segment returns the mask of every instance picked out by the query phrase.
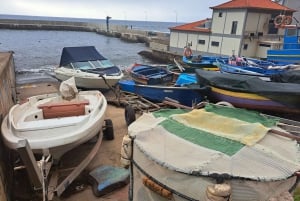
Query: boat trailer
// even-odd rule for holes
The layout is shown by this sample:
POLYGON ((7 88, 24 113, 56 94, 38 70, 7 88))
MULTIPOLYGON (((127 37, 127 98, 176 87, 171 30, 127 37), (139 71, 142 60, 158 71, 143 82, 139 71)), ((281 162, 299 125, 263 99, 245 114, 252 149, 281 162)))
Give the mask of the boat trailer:
MULTIPOLYGON (((18 154, 23 162, 27 172, 30 180, 33 185, 35 190, 42 190, 43 197, 43 201, 51 201, 56 197, 60 197, 63 193, 68 187, 80 174, 87 166, 92 160, 95 156, 101 145, 103 137, 103 131, 100 131, 97 137, 97 142, 93 146, 91 150, 88 154, 76 167, 72 168, 70 173, 59 183, 59 174, 66 170, 56 168, 50 171, 50 170, 54 163, 51 159, 51 155, 45 150, 41 160, 36 161, 34 154, 29 145, 28 141, 25 139, 19 141, 19 146, 17 149, 18 154)), ((17 167, 15 170, 19 169, 17 167)))

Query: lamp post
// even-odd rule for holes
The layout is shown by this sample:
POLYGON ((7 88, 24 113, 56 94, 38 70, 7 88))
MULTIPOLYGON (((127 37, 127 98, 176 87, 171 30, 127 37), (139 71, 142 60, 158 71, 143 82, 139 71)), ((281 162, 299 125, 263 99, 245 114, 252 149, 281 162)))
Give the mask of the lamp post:
POLYGON ((106 18, 107 32, 109 32, 109 19, 112 19, 110 18, 112 17, 108 16, 106 18))

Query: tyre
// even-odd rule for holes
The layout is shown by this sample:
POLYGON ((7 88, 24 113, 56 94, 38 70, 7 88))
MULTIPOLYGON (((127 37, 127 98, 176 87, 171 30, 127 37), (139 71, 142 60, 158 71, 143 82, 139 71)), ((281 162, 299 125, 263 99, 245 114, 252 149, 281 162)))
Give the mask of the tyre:
POLYGON ((105 128, 103 132, 103 135, 106 140, 113 140, 114 138, 114 133, 113 124, 111 119, 105 119, 105 128))
POLYGON ((132 122, 134 122, 136 120, 135 111, 133 107, 129 105, 126 105, 125 110, 125 120, 128 127, 132 122))
POLYGON ((229 107, 233 107, 231 108, 235 107, 230 103, 225 101, 219 101, 221 102, 217 102, 216 105, 226 106, 229 107))

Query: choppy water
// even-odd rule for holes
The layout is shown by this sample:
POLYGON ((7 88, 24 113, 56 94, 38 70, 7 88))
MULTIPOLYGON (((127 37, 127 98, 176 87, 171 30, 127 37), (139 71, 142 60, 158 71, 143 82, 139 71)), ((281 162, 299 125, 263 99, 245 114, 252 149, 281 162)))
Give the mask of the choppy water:
POLYGON ((21 78, 26 79, 33 74, 37 74, 43 72, 52 73, 54 68, 59 64, 61 53, 63 47, 82 46, 95 46, 97 50, 116 65, 123 67, 133 64, 135 62, 151 63, 152 62, 142 57, 137 53, 143 50, 148 50, 144 43, 129 43, 113 37, 107 37, 96 33, 88 32, 63 31, 21 30, 0 30, 0 51, 13 51, 14 53, 15 68, 17 73, 17 79, 20 80, 21 78))
MULTIPOLYGON (((29 80, 42 74, 53 75, 53 69, 59 64, 61 53, 63 47, 84 46, 95 46, 98 51, 104 56, 110 60, 116 65, 121 67, 125 67, 136 62, 143 63, 153 63, 137 54, 143 50, 148 50, 144 43, 130 43, 123 41, 118 38, 109 37, 91 32, 63 31, 31 30, 16 30, 0 29, 0 51, 14 51, 15 68, 17 73, 17 80, 20 84, 29 79, 29 80)), ((169 22, 151 22, 116 20, 111 20, 109 24, 124 25, 132 26, 133 29, 137 29, 150 31, 169 32, 169 27, 179 25, 179 23, 169 22)), ((53 17, 21 16, 17 15, 0 15, 0 19, 18 19, 41 20, 64 21, 75 21, 95 23, 105 23, 104 19, 63 18, 53 17)))

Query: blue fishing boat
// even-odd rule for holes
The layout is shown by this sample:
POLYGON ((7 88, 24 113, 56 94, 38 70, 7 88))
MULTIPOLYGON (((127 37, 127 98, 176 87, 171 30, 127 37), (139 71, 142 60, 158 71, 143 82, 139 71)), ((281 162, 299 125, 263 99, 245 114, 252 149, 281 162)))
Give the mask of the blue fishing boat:
POLYGON ((216 64, 216 59, 226 59, 226 57, 208 56, 196 55, 188 57, 187 56, 183 56, 182 58, 182 62, 188 66, 193 68, 194 69, 201 68, 205 70, 211 70, 218 71, 219 69, 217 65, 216 64))
MULTIPOLYGON (((296 114, 297 117, 300 113, 300 84, 296 82, 300 77, 290 79, 286 77, 281 79, 283 81, 285 80, 294 81, 294 83, 286 82, 265 81, 256 76, 241 75, 224 73, 218 72, 206 71, 198 69, 196 71, 197 81, 200 86, 207 86, 211 87, 211 92, 207 98, 213 102, 226 101, 237 107, 257 110, 274 113, 282 113, 296 114)), ((293 74, 288 76, 294 76, 293 74)))
POLYGON ((205 86, 204 87, 200 87, 194 83, 197 80, 191 76, 183 74, 178 77, 177 85, 168 86, 164 85, 146 85, 137 83, 133 80, 120 80, 118 83, 121 90, 139 95, 149 100, 156 102, 163 102, 167 98, 177 101, 180 104, 187 106, 192 106, 206 99, 206 95, 209 91, 209 87, 205 86), (187 76, 186 79, 182 77, 187 76))
POLYGON ((127 69, 132 79, 136 82, 140 84, 151 85, 163 84, 167 84, 173 81, 173 73, 169 71, 167 67, 164 65, 157 65, 139 64, 135 63, 134 65, 127 69))
POLYGON ((268 77, 272 75, 282 73, 294 67, 291 65, 277 65, 271 62, 248 58, 240 57, 232 57, 228 60, 223 60, 217 59, 217 64, 221 72, 236 74, 252 75, 257 76, 268 77))

